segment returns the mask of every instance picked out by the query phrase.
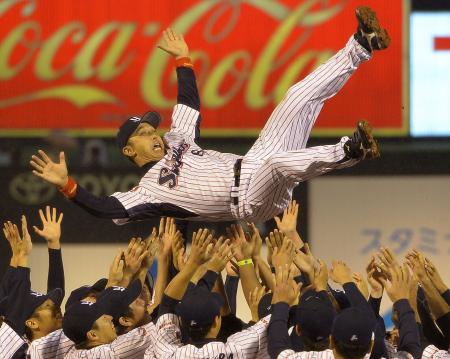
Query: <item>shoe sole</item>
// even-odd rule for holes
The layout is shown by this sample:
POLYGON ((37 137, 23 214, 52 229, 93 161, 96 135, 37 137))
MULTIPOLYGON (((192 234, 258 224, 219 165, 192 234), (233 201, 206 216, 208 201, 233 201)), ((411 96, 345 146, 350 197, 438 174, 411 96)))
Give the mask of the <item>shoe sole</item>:
MULTIPOLYGON (((381 29, 376 13, 372 9, 368 7, 358 7, 356 10, 356 16, 359 23, 361 27, 363 32, 366 34, 374 33, 378 41, 379 48, 380 50, 384 49, 388 47, 391 41, 390 37, 386 29, 381 29)), ((371 41, 372 39, 368 40, 371 41)))
POLYGON ((358 124, 358 128, 362 131, 364 135, 363 137, 365 140, 364 147, 369 150, 368 154, 370 158, 379 158, 380 156, 380 150, 379 146, 377 142, 373 136, 373 132, 372 128, 368 122, 366 121, 362 121, 358 124))

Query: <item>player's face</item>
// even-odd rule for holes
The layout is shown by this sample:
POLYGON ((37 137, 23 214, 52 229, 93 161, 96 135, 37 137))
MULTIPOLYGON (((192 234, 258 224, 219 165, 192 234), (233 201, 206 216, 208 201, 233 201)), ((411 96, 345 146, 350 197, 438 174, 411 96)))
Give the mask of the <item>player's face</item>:
POLYGON ((131 314, 132 312, 133 327, 135 328, 148 323, 150 320, 150 316, 147 312, 147 308, 148 302, 145 301, 142 297, 138 297, 134 302, 130 304, 131 314))
POLYGON ((155 128, 147 123, 141 123, 128 140, 127 146, 124 149, 124 154, 133 158, 137 164, 161 160, 165 154, 165 148, 163 140, 156 132, 155 128), (126 154, 125 150, 128 146, 130 152, 126 154))
POLYGON ((97 337, 97 343, 108 344, 115 340, 117 337, 116 331, 114 325, 112 321, 112 316, 108 315, 103 315, 95 321, 94 326, 97 337))
POLYGON ((47 334, 59 329, 61 329, 62 325, 62 316, 60 308, 55 305, 51 299, 48 299, 36 309, 34 313, 34 316, 37 322, 39 329, 42 333, 47 334))

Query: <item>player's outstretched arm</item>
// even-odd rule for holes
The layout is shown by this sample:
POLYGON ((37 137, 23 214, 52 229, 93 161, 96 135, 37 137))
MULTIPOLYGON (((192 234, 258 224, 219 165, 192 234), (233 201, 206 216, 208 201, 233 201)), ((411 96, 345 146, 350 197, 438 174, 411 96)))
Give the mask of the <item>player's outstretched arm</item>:
POLYGON ((173 56, 176 61, 176 68, 178 88, 177 99, 177 105, 174 110, 172 117, 172 123, 171 130, 191 137, 195 140, 200 136, 199 127, 201 119, 199 114, 200 108, 200 99, 197 86, 195 74, 193 70, 193 65, 189 56, 189 49, 187 44, 184 39, 183 35, 178 33, 169 27, 163 33, 162 39, 158 47, 173 56), (181 105, 190 107, 187 109, 181 105))
POLYGON ((59 157, 59 162, 53 161, 44 151, 39 150, 37 155, 33 155, 29 163, 33 168, 33 174, 41 178, 45 181, 56 186, 66 197, 93 215, 99 217, 104 218, 123 219, 129 217, 128 213, 120 201, 116 198, 111 196, 103 197, 97 197, 90 193, 76 182, 73 178, 69 176, 66 162, 64 152, 60 152, 59 157))

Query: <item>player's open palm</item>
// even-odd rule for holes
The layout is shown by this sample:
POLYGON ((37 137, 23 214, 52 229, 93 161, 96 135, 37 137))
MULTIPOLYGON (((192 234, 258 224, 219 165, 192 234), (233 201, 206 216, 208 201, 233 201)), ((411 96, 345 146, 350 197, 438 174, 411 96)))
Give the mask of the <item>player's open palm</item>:
POLYGON ((43 151, 39 150, 37 155, 33 155, 30 164, 34 169, 32 173, 37 176, 52 184, 62 187, 66 185, 68 180, 68 172, 64 152, 60 152, 59 157, 59 162, 57 163, 51 160, 49 156, 43 151))
POLYGON ((171 28, 167 28, 163 33, 162 39, 158 47, 159 48, 165 51, 171 55, 178 58, 185 57, 189 56, 189 50, 187 44, 184 39, 182 34, 177 33, 171 28))
POLYGON ((63 217, 62 211, 57 217, 57 208, 50 208, 50 206, 46 206, 45 213, 39 208, 39 215, 41 219, 42 223, 42 229, 40 229, 36 226, 33 226, 34 231, 40 236, 44 238, 47 242, 49 248, 54 249, 60 249, 61 225, 63 217))

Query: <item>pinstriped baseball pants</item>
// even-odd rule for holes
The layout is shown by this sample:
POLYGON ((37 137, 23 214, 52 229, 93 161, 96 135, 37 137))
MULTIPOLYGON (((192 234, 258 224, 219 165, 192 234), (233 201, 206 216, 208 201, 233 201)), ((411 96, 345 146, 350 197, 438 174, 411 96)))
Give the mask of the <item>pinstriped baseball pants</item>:
POLYGON ((239 206, 237 216, 256 221, 268 220, 285 209, 292 197, 293 188, 301 182, 335 169, 348 167, 357 163, 356 159, 342 162, 345 156, 343 145, 349 138, 344 136, 336 145, 331 145, 305 148, 312 128, 326 100, 334 96, 343 86, 361 63, 368 60, 372 56, 351 36, 345 47, 301 81, 291 87, 282 101, 274 110, 256 142, 245 156, 243 160, 241 172, 241 185, 239 191, 239 206))

